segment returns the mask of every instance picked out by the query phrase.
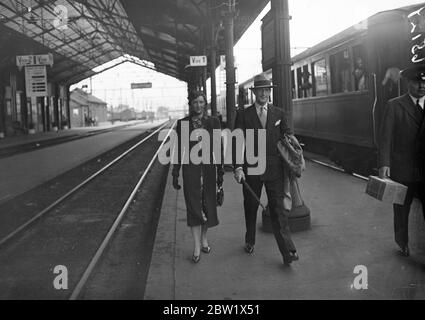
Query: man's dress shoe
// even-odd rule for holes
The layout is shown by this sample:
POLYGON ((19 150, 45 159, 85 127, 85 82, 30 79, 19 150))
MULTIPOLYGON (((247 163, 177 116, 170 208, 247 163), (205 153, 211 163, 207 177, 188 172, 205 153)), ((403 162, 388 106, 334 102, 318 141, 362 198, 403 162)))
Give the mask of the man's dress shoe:
POLYGON ((254 245, 251 245, 247 243, 245 246, 245 251, 250 254, 252 254, 254 250, 254 245))
POLYGON ((297 252, 290 252, 289 257, 289 259, 287 259, 283 258, 283 262, 285 266, 289 266, 293 261, 295 261, 299 260, 299 256, 298 256, 297 252))
POLYGON ((299 260, 299 257, 296 251, 292 252, 290 252, 290 256, 292 261, 296 261, 299 260))
POLYGON ((408 246, 405 246, 400 248, 401 255, 405 257, 409 257, 410 255, 410 251, 408 246))

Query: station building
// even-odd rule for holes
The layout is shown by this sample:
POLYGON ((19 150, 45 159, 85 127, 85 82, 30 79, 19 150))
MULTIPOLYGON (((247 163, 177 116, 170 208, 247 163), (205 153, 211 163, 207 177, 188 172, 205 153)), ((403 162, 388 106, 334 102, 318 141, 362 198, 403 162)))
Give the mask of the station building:
POLYGON ((107 103, 87 92, 79 88, 75 88, 70 94, 71 125, 73 127, 81 127, 90 126, 92 121, 95 120, 96 123, 103 122, 107 122, 107 103))

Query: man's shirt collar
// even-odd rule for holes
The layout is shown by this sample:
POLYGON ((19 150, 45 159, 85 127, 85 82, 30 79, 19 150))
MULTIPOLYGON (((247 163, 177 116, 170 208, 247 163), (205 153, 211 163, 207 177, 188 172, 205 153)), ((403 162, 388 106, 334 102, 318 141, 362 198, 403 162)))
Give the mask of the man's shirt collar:
POLYGON ((259 111, 261 107, 265 107, 264 108, 266 112, 268 108, 268 103, 267 103, 262 106, 256 102, 255 101, 255 106, 258 112, 259 111))
MULTIPOLYGON (((419 103, 422 109, 424 109, 425 100, 425 96, 424 96, 420 98, 419 99, 419 103)), ((418 99, 418 98, 413 97, 410 93, 409 95, 410 97, 415 105, 416 105, 416 103, 418 99)))

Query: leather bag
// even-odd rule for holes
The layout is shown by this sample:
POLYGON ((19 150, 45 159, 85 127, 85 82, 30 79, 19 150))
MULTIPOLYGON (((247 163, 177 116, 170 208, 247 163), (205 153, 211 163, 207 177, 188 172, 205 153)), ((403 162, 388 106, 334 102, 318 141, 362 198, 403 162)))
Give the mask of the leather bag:
POLYGON ((277 142, 277 148, 283 160, 285 166, 289 171, 292 174, 297 177, 301 177, 301 173, 305 170, 305 161, 303 156, 303 152, 302 148, 295 137, 296 136, 286 134, 277 142))

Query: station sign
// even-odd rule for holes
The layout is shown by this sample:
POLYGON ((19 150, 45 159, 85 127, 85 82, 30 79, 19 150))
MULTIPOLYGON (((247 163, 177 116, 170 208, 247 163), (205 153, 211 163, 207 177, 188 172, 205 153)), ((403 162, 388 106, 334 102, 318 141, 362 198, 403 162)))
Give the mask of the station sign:
POLYGON ((207 66, 207 58, 204 54, 203 56, 190 56, 190 66, 194 67, 199 66, 207 66))
POLYGON ((38 65, 48 65, 52 66, 53 64, 53 54, 49 53, 50 54, 35 55, 35 64, 38 65))
POLYGON ((152 83, 150 82, 146 82, 148 83, 131 83, 131 89, 139 89, 148 88, 152 88, 152 83))
POLYGON ((47 73, 46 66, 25 66, 25 77, 26 93, 27 97, 40 97, 47 96, 48 90, 47 77, 47 73))
POLYGON ((19 68, 20 67, 35 65, 48 65, 52 66, 53 64, 53 54, 49 53, 48 54, 32 55, 20 55, 16 56, 16 64, 19 68))
POLYGON ((18 67, 22 67, 28 65, 34 65, 34 56, 32 55, 22 55, 20 56, 16 56, 16 64, 18 67))

